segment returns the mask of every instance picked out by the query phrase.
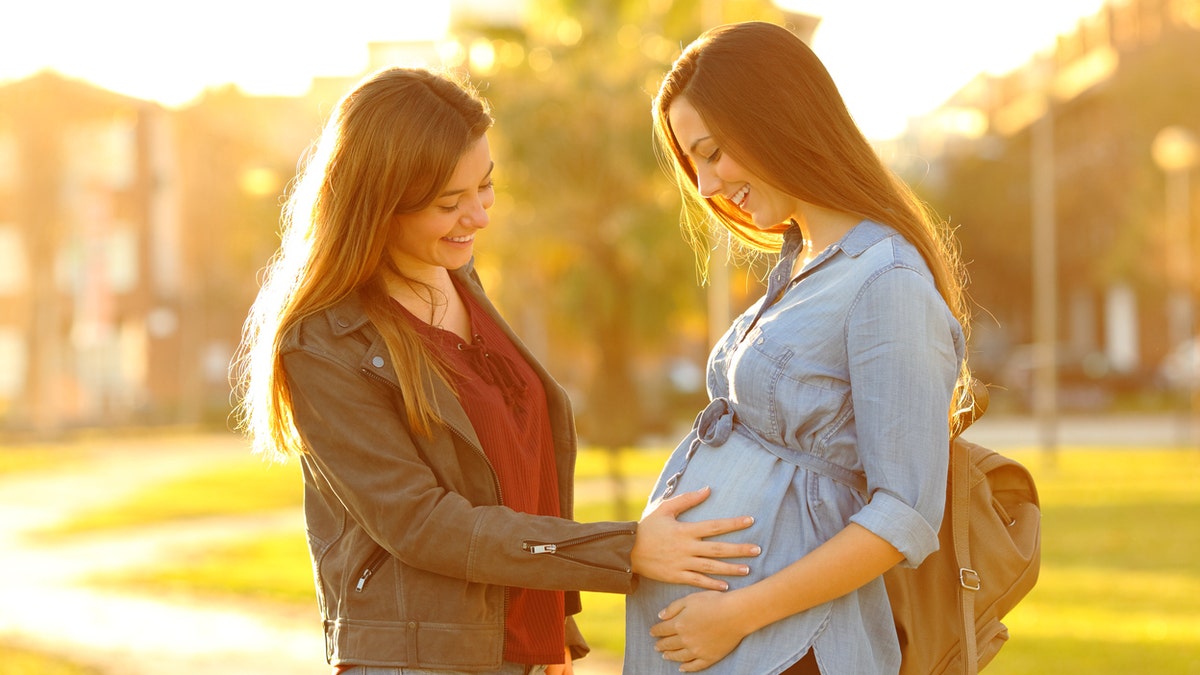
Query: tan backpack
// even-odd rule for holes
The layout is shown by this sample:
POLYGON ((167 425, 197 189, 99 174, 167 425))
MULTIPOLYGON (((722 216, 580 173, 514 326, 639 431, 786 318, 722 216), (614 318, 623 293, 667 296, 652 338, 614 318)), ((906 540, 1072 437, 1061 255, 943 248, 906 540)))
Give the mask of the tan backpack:
MULTIPOLYGON (((951 443, 946 510, 939 533, 940 548, 916 568, 895 568, 883 574, 902 651, 901 675, 927 675, 945 673, 975 673, 989 663, 1008 639, 1008 630, 1000 620, 1035 586, 1040 564, 1040 505, 1034 480, 1027 469, 1015 460, 955 436, 951 443)), ((986 408, 986 395, 972 420, 986 408)))

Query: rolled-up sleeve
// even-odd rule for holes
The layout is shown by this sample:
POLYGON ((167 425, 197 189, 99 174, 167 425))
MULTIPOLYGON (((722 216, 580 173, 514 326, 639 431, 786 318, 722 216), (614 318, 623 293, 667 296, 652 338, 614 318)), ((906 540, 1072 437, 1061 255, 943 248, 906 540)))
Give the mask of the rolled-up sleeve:
POLYGON ((938 532, 944 512, 949 440, 948 414, 964 348, 962 331, 929 278, 914 269, 899 266, 882 269, 864 284, 847 317, 846 335, 851 391, 859 454, 867 480, 868 502, 851 520, 884 539, 904 555, 904 565, 916 566, 938 547, 938 532))

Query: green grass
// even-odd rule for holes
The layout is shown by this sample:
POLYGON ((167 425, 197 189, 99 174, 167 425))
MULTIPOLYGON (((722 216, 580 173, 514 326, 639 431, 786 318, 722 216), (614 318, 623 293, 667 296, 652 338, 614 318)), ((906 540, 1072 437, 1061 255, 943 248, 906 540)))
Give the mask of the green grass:
POLYGON ((302 502, 302 485, 297 464, 268 464, 251 455, 210 468, 205 471, 160 483, 107 506, 79 513, 72 518, 41 533, 46 536, 60 536, 165 523, 195 518, 252 514, 268 510, 300 506, 302 502))
MULTIPOLYGON (((1131 672, 1200 673, 1200 539, 1195 532, 1200 513, 1200 453, 1181 451, 1138 451, 1094 448, 1060 450, 1054 463, 1030 451, 1012 453, 1036 474, 1043 505, 1043 567, 1037 588, 1005 621, 1013 638, 987 670, 992 675, 1131 672)), ((301 532, 286 532, 249 542, 206 550, 186 563, 136 571, 127 578, 169 589, 262 599, 311 610, 314 606, 311 571, 301 532)), ((250 460, 154 488, 110 509, 102 523, 129 523, 203 515, 240 513, 298 503, 299 484, 292 468, 271 467, 250 460)), ((620 596, 586 593, 579 623, 595 649, 615 654, 622 650, 624 603, 620 596)), ((620 454, 627 474, 656 475, 665 455, 660 452, 624 451, 620 454)), ((578 462, 582 478, 607 478, 610 469, 606 453, 584 451, 578 462)), ((612 520, 615 509, 611 502, 580 503, 576 516, 582 520, 612 520)), ((643 494, 630 494, 626 513, 640 513, 643 494)))
POLYGON ((78 463, 85 455, 77 449, 52 444, 50 445, 0 445, 0 477, 6 477, 18 474, 37 472, 45 472, 60 468, 67 463, 78 463))
POLYGON ((235 600, 242 599, 267 602, 315 613, 316 605, 313 575, 304 533, 300 531, 289 531, 258 537, 253 540, 224 546, 208 547, 179 557, 185 562, 113 573, 95 577, 90 581, 97 584, 122 587, 134 592, 144 592, 147 588, 168 593, 201 595, 208 598, 218 595, 235 600))
POLYGON ((1192 451, 1138 451, 1097 449, 1061 452, 1054 462, 1031 452, 1012 454, 1034 471, 1043 505, 1043 566, 1035 590, 1005 620, 1012 637, 986 672, 995 675, 1037 673, 1200 673, 1200 541, 1196 528, 1200 515, 1200 455, 1192 451))
POLYGON ((627 476, 657 476, 670 453, 663 450, 648 450, 628 448, 621 448, 616 453, 590 448, 578 452, 575 475, 578 480, 610 477, 613 469, 612 460, 614 453, 618 459, 620 471, 627 476))
POLYGON ((0 675, 98 675, 98 671, 61 658, 48 656, 41 653, 17 647, 8 643, 0 643, 0 675))

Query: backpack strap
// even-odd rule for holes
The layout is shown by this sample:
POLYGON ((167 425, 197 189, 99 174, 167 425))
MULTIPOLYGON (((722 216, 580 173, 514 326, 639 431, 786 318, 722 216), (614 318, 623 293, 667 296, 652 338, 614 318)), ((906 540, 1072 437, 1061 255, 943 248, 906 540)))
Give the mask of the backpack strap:
POLYGON ((959 570, 960 587, 959 592, 961 613, 963 672, 967 675, 976 675, 978 658, 976 639, 974 601, 981 582, 978 574, 972 567, 969 548, 970 458, 969 447, 952 443, 951 460, 951 469, 953 473, 951 510, 953 543, 956 562, 959 570))

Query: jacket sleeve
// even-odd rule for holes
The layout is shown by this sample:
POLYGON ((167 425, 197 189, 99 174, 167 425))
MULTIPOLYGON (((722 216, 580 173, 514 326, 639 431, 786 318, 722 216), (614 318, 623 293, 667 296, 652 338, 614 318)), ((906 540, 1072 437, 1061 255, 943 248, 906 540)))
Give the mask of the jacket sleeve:
MULTIPOLYGON (((288 351, 283 358, 296 427, 314 468, 349 515, 378 544, 407 565, 474 582, 543 589, 629 593, 634 582, 629 562, 637 523, 577 523, 567 519, 518 513, 504 506, 471 504, 463 495, 442 485, 421 452, 460 452, 462 444, 447 439, 419 448, 394 404, 393 385, 375 380, 315 347, 288 351)), ((482 456, 469 466, 485 472, 482 456)))

